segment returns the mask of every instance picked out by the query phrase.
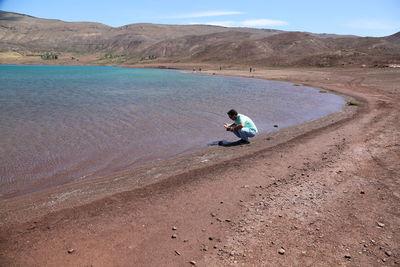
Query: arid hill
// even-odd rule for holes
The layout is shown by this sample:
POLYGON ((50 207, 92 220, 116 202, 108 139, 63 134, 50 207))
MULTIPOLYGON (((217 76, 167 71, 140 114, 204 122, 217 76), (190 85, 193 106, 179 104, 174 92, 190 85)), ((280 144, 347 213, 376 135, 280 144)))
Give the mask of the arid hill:
POLYGON ((379 66, 400 63, 400 33, 385 37, 377 38, 306 33, 302 32, 288 32, 266 29, 236 28, 202 25, 176 25, 132 24, 115 28, 100 23, 82 22, 66 22, 58 20, 36 18, 26 15, 0 11, 0 63, 31 63, 40 62, 44 64, 74 64, 78 61, 82 64, 125 64, 165 62, 183 63, 187 62, 263 66, 321 66, 356 65, 379 66))

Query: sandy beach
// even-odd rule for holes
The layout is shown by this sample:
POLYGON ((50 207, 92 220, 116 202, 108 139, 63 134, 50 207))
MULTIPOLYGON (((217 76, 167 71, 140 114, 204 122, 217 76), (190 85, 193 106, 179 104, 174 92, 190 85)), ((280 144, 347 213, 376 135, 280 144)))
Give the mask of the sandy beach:
MULTIPOLYGON (((400 70, 389 68, 318 68, 258 69, 250 73, 248 68, 228 69, 203 65, 200 74, 240 76, 291 82, 311 86, 342 95, 349 101, 358 100, 360 105, 348 105, 341 111, 319 119, 256 137, 251 144, 233 147, 210 147, 189 155, 184 155, 89 181, 69 184, 6 200, 0 201, 0 266, 250 266, 394 266, 400 264, 400 130, 400 70)), ((162 67, 192 69, 193 65, 170 64, 162 67)))

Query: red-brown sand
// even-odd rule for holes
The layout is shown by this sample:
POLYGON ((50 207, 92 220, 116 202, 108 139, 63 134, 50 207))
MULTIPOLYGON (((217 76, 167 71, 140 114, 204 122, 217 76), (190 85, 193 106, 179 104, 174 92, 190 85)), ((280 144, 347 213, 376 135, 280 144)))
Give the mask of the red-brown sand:
POLYGON ((317 120, 256 137, 251 144, 233 147, 211 147, 193 154, 171 159, 86 182, 70 184, 0 202, 0 266, 192 266, 312 266, 395 266, 400 260, 400 69, 258 69, 253 73, 243 70, 216 70, 201 71, 208 74, 245 76, 288 81, 309 85, 342 94, 348 99, 356 99, 363 104, 345 107, 342 111, 317 120))

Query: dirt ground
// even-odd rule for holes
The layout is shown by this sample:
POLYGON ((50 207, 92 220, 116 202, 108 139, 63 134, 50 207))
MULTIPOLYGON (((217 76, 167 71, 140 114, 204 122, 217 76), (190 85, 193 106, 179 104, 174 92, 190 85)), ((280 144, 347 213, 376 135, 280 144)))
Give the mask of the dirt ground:
POLYGON ((0 205, 1 226, 0 231, 0 266, 314 266, 400 266, 400 69, 259 69, 251 73, 247 70, 218 70, 201 71, 206 74, 243 76, 287 81, 310 85, 353 97, 364 103, 357 106, 349 106, 341 113, 308 124, 256 137, 251 144, 234 147, 213 147, 194 155, 188 155, 166 162, 170 169, 166 177, 139 188, 129 189, 129 177, 150 172, 156 165, 124 173, 124 186, 119 187, 103 179, 94 184, 76 184, 73 193, 78 185, 82 193, 70 196, 64 192, 62 201, 50 205, 46 194, 59 194, 68 187, 3 201, 0 205), (97 188, 101 183, 109 194, 94 198, 95 192, 81 189, 87 187, 97 188), (195 159, 205 166, 199 167, 193 163, 195 159))

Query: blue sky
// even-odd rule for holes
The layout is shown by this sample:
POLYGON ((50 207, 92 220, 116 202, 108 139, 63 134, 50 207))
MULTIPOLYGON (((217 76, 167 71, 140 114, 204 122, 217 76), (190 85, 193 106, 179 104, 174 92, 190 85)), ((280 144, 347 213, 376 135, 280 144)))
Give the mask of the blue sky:
POLYGON ((99 22, 115 27, 133 23, 139 23, 143 22, 165 24, 209 24, 233 27, 232 26, 274 29, 293 31, 304 31, 318 33, 352 34, 362 36, 385 36, 400 31, 400 0, 246 0, 184 0, 116 0, 110 1, 90 0, 0 0, 0 10, 22 13, 42 18, 50 18, 68 21, 86 21, 99 22))

